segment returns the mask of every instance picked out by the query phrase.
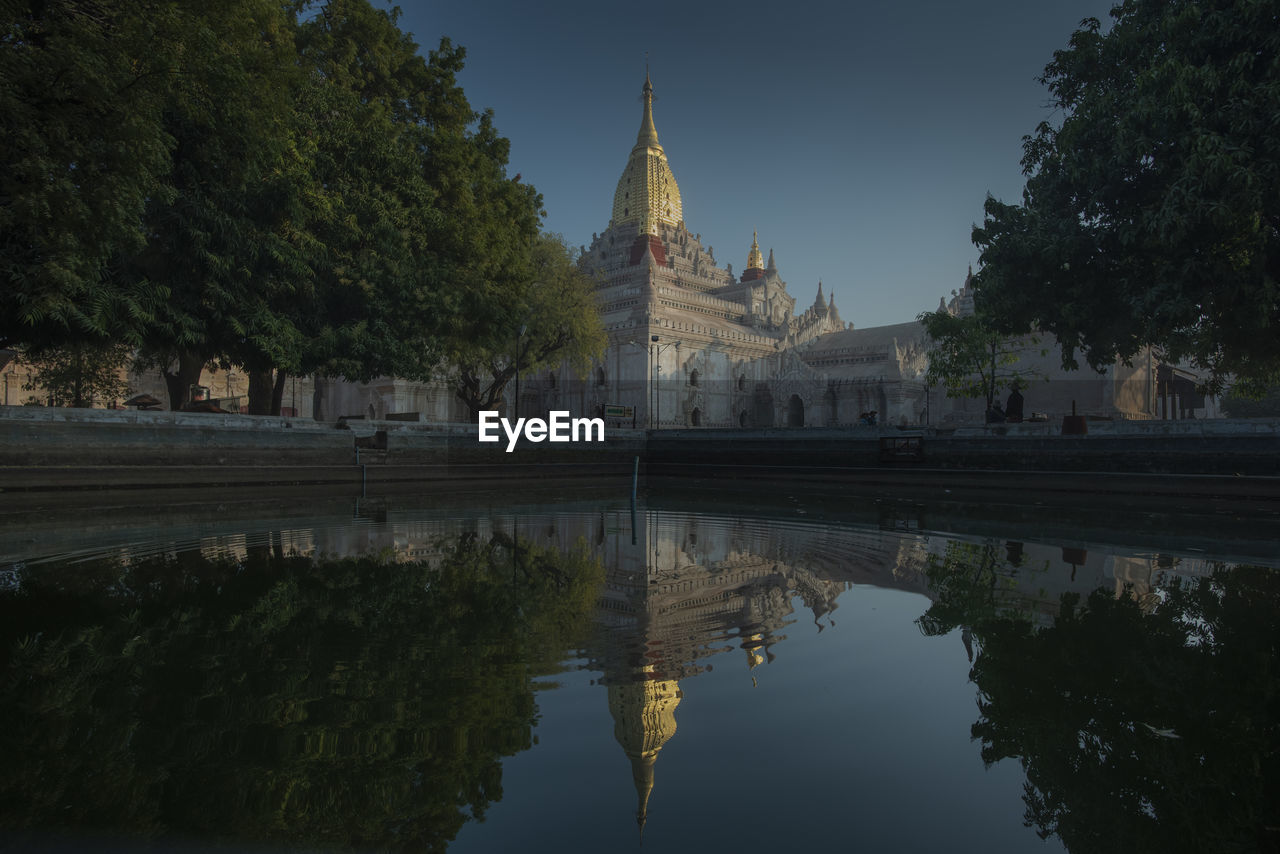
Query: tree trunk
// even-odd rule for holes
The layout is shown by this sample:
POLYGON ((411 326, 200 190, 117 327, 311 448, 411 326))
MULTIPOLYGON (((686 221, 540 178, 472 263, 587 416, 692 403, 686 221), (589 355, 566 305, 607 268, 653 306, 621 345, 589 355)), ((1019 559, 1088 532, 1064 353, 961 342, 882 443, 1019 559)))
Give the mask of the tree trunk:
POLYGON ((176 373, 166 369, 163 373, 170 400, 170 409, 175 411, 181 409, 184 404, 188 402, 190 386, 198 383, 206 361, 194 353, 185 351, 179 354, 178 364, 176 373))
POLYGON ((283 395, 288 374, 284 369, 278 369, 276 373, 276 377, 271 399, 271 410, 270 414, 277 417, 281 415, 283 395))
POLYGON ((248 414, 255 415, 268 415, 272 414, 271 410, 274 387, 272 372, 268 371, 249 371, 248 394, 248 414))
POLYGON ((325 393, 327 389, 327 379, 318 376, 313 378, 313 420, 318 421, 324 421, 326 417, 325 408, 325 393))

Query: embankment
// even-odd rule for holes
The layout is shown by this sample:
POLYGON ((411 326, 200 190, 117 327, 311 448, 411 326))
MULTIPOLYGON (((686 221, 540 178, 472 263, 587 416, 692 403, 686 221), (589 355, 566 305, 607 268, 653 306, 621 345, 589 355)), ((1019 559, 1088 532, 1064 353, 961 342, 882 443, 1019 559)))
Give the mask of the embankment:
POLYGON ((1152 422, 1090 422, 1088 435, 1056 436, 1045 423, 943 431, 878 427, 751 430, 606 431, 606 441, 561 444, 520 442, 514 453, 505 453, 505 443, 479 444, 475 426, 353 421, 343 426, 291 419, 235 415, 0 407, 0 491, 9 493, 65 489, 173 487, 230 487, 329 483, 361 487, 498 480, 537 482, 629 479, 637 456, 643 477, 731 483, 779 481, 854 485, 867 490, 906 491, 954 489, 1280 500, 1280 419, 1152 422))

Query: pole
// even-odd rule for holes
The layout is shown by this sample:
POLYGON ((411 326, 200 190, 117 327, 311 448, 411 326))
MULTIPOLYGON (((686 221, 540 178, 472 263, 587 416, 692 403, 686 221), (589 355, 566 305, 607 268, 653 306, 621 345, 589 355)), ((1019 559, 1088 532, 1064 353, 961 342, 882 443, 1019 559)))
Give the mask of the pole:
POLYGON ((515 356, 514 360, 515 376, 515 386, 513 406, 512 408, 514 421, 518 421, 520 375, 519 364, 519 357, 520 341, 526 330, 526 325, 521 325, 518 330, 515 345, 515 356))
POLYGON ((661 350, 661 346, 654 344, 654 357, 653 361, 654 369, 654 379, 653 383, 655 404, 654 405, 655 420, 654 429, 660 429, 660 384, 661 368, 660 364, 661 350))

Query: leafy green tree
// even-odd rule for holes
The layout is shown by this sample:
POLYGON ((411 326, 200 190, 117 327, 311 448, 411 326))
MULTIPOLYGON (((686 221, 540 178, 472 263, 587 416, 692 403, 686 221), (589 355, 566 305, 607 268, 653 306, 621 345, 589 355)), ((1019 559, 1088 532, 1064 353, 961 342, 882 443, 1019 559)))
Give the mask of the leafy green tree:
POLYGON ((1267 389, 1260 395, 1256 394, 1257 389, 1249 389, 1249 394, 1240 393, 1233 389, 1224 394, 1219 403, 1224 413, 1230 418, 1243 418, 1280 417, 1280 384, 1267 389))
POLYGON ((163 284, 169 296, 144 333, 143 360, 165 370, 173 409, 180 406, 207 363, 238 364, 249 370, 277 365, 292 367, 299 363, 300 335, 274 307, 293 291, 292 282, 306 273, 302 258, 284 233, 287 223, 299 214, 297 170, 292 136, 293 92, 300 84, 292 18, 276 0, 237 0, 214 10, 189 4, 184 10, 183 71, 167 95, 164 124, 174 142, 170 179, 173 195, 152 200, 144 216, 149 238, 145 247, 124 261, 125 274, 163 284))
POLYGON ((107 347, 72 345, 49 350, 23 359, 31 369, 30 379, 22 386, 28 391, 42 391, 46 401, 51 405, 84 408, 121 399, 128 395, 128 382, 124 374, 125 367, 131 360, 131 353, 127 345, 118 345, 107 347))
POLYGON ((1187 0, 1128 0, 1113 8, 1114 25, 1105 34, 1098 19, 1085 19, 1064 50, 1056 51, 1042 78, 1061 123, 1043 123, 1024 142, 1023 168, 1028 177, 1021 205, 1010 205, 988 197, 984 222, 972 232, 983 264, 974 284, 990 314, 1007 334, 1036 329, 1052 333, 1061 344, 1064 365, 1074 365, 1080 353, 1096 370, 1154 345, 1171 361, 1187 360, 1210 371, 1210 390, 1220 389, 1232 376, 1256 390, 1280 379, 1280 139, 1273 122, 1280 105, 1280 16, 1274 3, 1244 0, 1204 3, 1187 0))
POLYGON ((0 21, 0 195, 0 346, 38 347, 103 343, 118 338, 137 343, 141 330, 163 304, 165 290, 156 283, 114 276, 113 260, 139 248, 147 237, 142 215, 147 202, 169 198, 170 152, 175 142, 164 125, 163 110, 181 56, 180 6, 155 0, 47 0, 32 2, 6 3, 0 21))
POLYGON ((523 373, 556 366, 567 360, 572 369, 584 375, 592 360, 599 357, 605 347, 605 335, 599 316, 593 280, 574 264, 572 252, 559 235, 542 235, 533 248, 532 261, 512 298, 522 310, 508 314, 510 324, 478 326, 472 323, 470 334, 453 338, 446 356, 451 366, 455 393, 467 406, 473 421, 479 411, 493 409, 517 371, 523 373))
POLYGON ((1038 339, 1025 340, 1022 336, 1014 337, 997 330, 984 314, 954 315, 942 309, 921 314, 918 318, 930 338, 928 383, 942 385, 950 398, 985 398, 988 410, 992 407, 998 394, 1003 388, 1016 384, 1025 386, 1029 380, 1043 376, 1038 371, 1025 367, 1018 367, 1022 356, 1038 339))
POLYGON ((251 547, 240 561, 195 553, 82 563, 50 572, 25 568, 20 586, 0 593, 1 747, 0 827, 12 834, 47 829, 247 846, 443 851, 467 820, 483 820, 488 806, 502 799, 502 759, 532 747, 538 715, 534 679, 558 672, 566 652, 584 643, 604 569, 582 544, 566 553, 509 537, 466 535, 432 543, 430 561, 403 560, 393 553, 336 560, 285 554, 280 540, 251 547))
POLYGON ((297 301, 294 325, 305 334, 304 372, 366 381, 382 374, 421 380, 433 378, 447 347, 506 323, 527 272, 541 214, 541 199, 533 189, 505 175, 509 143, 496 134, 491 114, 473 111, 456 81, 466 53, 446 39, 424 61, 415 43, 396 26, 396 14, 373 9, 365 0, 332 0, 300 28, 299 47, 305 66, 313 72, 301 112, 315 118, 308 155, 315 162, 307 232, 311 275, 297 301))

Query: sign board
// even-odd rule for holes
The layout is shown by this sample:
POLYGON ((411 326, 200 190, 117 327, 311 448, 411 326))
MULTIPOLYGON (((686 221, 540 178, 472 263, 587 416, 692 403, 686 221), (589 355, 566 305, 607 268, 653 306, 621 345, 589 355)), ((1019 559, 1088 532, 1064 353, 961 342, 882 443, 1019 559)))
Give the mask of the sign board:
POLYGON ((611 418, 632 418, 635 410, 631 407, 613 404, 604 404, 604 416, 611 418))

